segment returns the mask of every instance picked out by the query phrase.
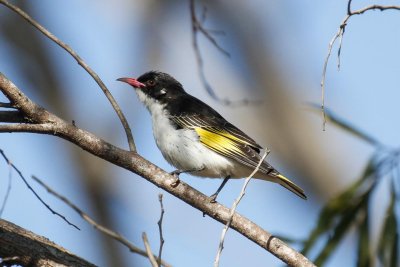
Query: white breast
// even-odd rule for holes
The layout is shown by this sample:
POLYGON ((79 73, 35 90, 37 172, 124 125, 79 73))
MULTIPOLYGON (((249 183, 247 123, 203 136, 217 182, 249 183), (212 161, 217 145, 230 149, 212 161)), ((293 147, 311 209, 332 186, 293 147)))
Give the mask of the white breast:
POLYGON ((161 104, 148 97, 142 92, 136 89, 139 99, 143 102, 150 112, 152 116, 153 133, 157 145, 166 160, 175 167, 181 170, 203 170, 191 173, 193 175, 214 178, 222 178, 228 175, 233 175, 234 171, 234 162, 226 158, 207 148, 200 143, 198 135, 194 130, 186 129, 175 129, 170 121, 161 104))

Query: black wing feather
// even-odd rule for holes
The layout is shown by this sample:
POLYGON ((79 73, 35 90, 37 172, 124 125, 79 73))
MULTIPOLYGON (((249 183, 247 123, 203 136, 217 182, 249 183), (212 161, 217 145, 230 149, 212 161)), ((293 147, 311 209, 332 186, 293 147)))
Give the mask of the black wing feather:
POLYGON ((262 147, 242 131, 226 120, 215 110, 200 100, 188 94, 180 97, 167 106, 172 120, 180 127, 199 127, 206 128, 212 131, 217 132, 225 131, 244 141, 254 149, 258 154, 262 148, 262 147))
MULTIPOLYGON (((261 158, 260 154, 259 154, 262 147, 242 131, 226 120, 215 110, 200 100, 188 94, 183 95, 173 101, 166 107, 170 114, 170 119, 180 128, 202 128, 206 130, 230 139, 235 143, 235 147, 239 149, 239 153, 232 151, 224 152, 210 146, 208 147, 218 153, 236 160, 241 163, 255 169, 261 158), (230 138, 229 135, 225 135, 224 132, 231 135, 235 138, 230 138)), ((260 171, 275 176, 279 174, 271 165, 264 161, 260 167, 260 171)))

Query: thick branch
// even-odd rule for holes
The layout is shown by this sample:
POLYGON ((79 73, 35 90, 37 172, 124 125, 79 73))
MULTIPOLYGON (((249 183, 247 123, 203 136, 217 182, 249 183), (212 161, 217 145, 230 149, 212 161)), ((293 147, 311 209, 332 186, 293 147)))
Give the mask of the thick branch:
POLYGON ((59 267, 66 266, 74 266, 81 267, 88 266, 93 267, 94 265, 69 252, 65 249, 48 240, 49 239, 37 235, 5 220, 0 219, 0 258, 7 258, 7 261, 0 262, 2 266, 22 265, 23 266, 55 266, 59 267))
MULTIPOLYGON (((161 188, 199 210, 203 213, 220 222, 226 224, 230 217, 230 210, 226 207, 218 203, 211 203, 209 197, 205 195, 181 181, 179 185, 175 187, 170 186, 176 178, 145 159, 137 153, 123 150, 108 143, 94 135, 67 122, 50 113, 30 100, 11 82, 4 75, 0 74, 0 90, 14 103, 31 119, 36 122, 43 125, 43 129, 38 128, 27 130, 30 132, 42 133, 57 136, 70 141, 88 152, 109 162, 138 174, 155 185, 161 188)), ((232 218, 231 228, 235 230, 271 253, 286 263, 291 266, 315 266, 308 259, 298 252, 251 221, 236 212, 232 218)), ((8 125, 0 125, 0 132, 8 132, 14 129, 8 125)), ((23 131, 22 125, 20 123, 18 130, 23 131)))

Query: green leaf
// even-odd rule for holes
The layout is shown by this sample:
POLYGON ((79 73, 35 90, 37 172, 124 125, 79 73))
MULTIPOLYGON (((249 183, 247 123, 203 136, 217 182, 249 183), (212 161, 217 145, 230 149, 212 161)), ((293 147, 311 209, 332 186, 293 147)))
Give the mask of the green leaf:
POLYGON ((341 218, 346 210, 348 210, 351 205, 350 203, 360 194, 361 189, 365 183, 368 178, 376 172, 374 161, 374 157, 371 157, 360 178, 356 181, 349 187, 343 192, 336 197, 330 200, 321 211, 316 227, 312 231, 309 237, 305 242, 302 250, 302 254, 307 254, 310 250, 315 244, 319 238, 323 237, 325 233, 329 232, 341 218))
POLYGON ((357 266, 360 267, 367 267, 372 266, 370 254, 370 247, 369 228, 369 224, 368 211, 367 206, 363 211, 363 212, 359 228, 358 241, 358 249, 357 266))
POLYGON ((326 261, 335 249, 346 233, 351 227, 353 224, 357 223, 357 219, 360 213, 366 213, 368 206, 368 202, 372 187, 360 196, 353 200, 348 208, 342 215, 338 223, 333 229, 333 234, 329 238, 325 245, 319 254, 316 258, 314 262, 316 266, 322 266, 326 261))
POLYGON ((382 264, 382 266, 388 266, 395 267, 399 266, 398 255, 398 231, 397 220, 395 212, 395 205, 396 199, 395 190, 392 182, 391 193, 391 199, 390 203, 386 212, 386 218, 382 228, 381 234, 377 250, 378 258, 382 264))
MULTIPOLYGON (((344 120, 344 119, 340 118, 328 109, 326 107, 325 110, 326 119, 342 129, 350 133, 375 146, 382 146, 382 145, 379 141, 367 134, 362 131, 344 120)), ((310 104, 314 112, 314 110, 319 112, 320 110, 320 106, 315 104, 310 104)))

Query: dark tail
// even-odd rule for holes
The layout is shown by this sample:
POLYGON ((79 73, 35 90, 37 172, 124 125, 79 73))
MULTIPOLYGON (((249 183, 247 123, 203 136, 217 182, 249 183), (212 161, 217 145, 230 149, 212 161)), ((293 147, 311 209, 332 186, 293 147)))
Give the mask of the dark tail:
POLYGON ((304 199, 307 199, 307 197, 304 192, 305 191, 292 182, 287 178, 281 174, 278 174, 276 177, 277 179, 276 183, 277 182, 282 186, 289 190, 300 197, 304 199))

